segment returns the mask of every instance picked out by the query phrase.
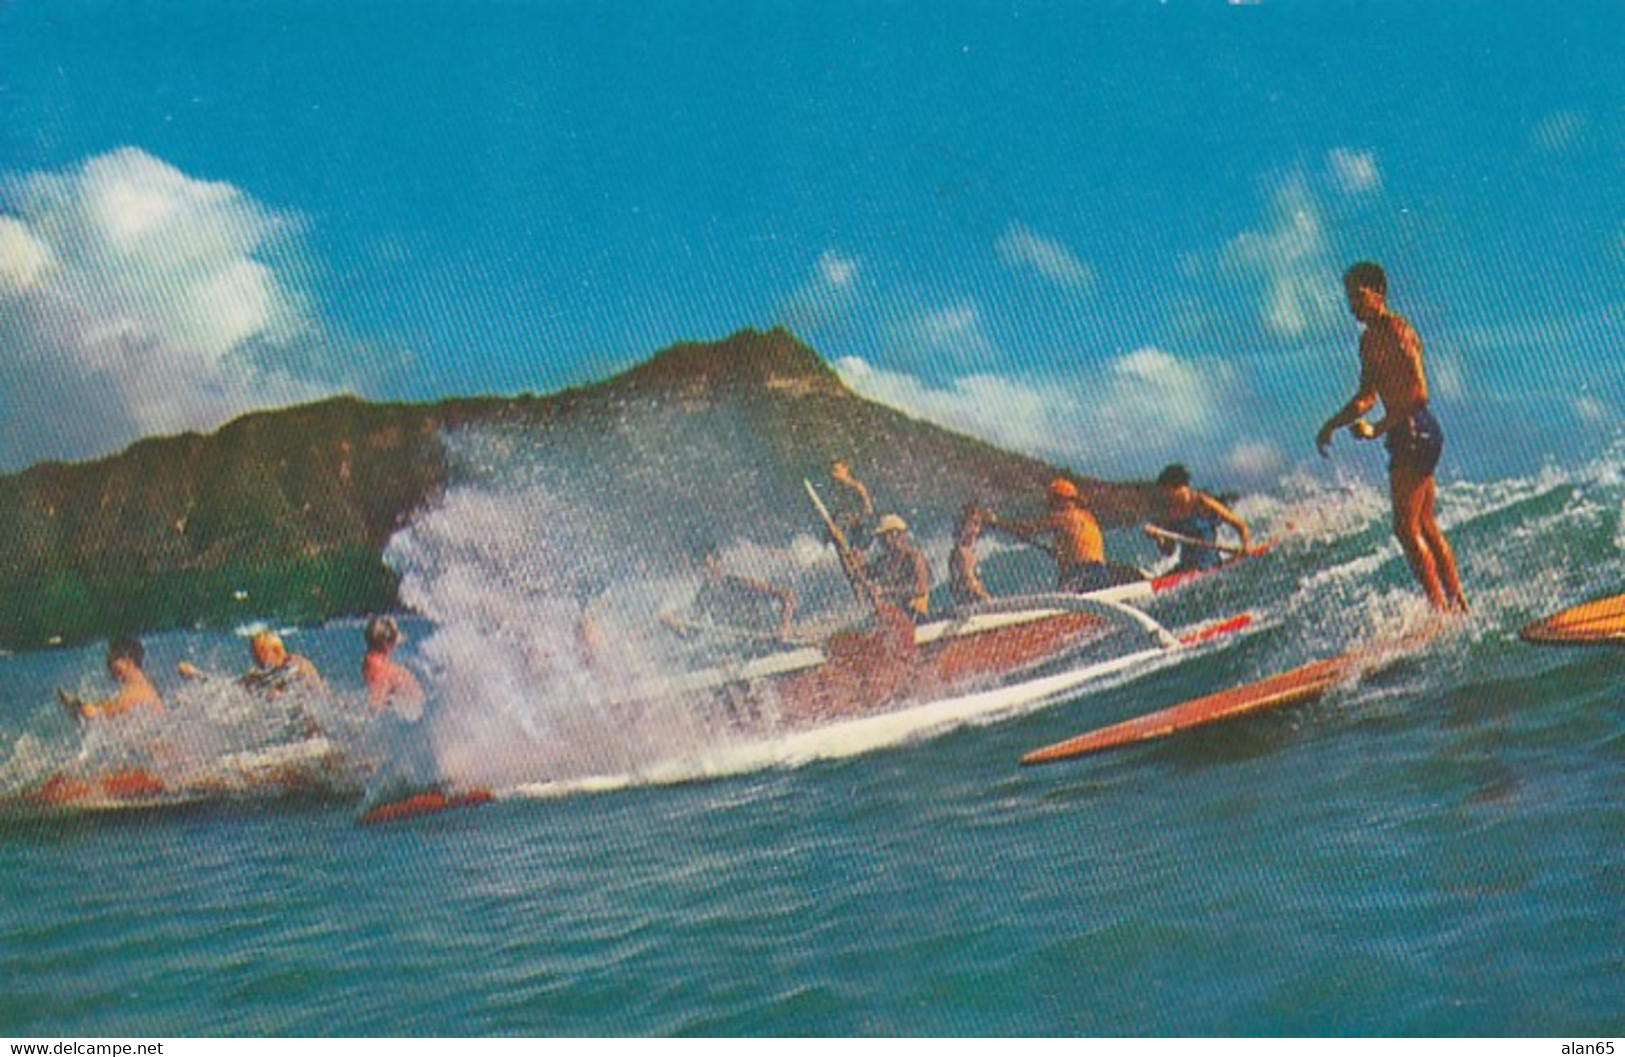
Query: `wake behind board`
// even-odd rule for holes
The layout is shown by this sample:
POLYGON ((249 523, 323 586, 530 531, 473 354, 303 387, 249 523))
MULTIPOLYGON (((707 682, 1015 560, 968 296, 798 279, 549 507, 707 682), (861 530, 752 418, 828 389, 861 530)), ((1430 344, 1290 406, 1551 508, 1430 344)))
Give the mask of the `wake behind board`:
POLYGON ((1526 642, 1545 645, 1625 645, 1625 595, 1617 595, 1570 608, 1524 627, 1519 636, 1526 642))
POLYGON ((1022 766, 1051 763, 1164 738, 1189 730, 1255 713, 1300 704, 1317 699, 1354 672, 1406 653, 1438 636, 1437 628, 1375 647, 1364 647, 1327 659, 1319 660, 1240 687, 1235 687, 1099 729, 1030 752, 1019 759, 1022 766))
POLYGON ((397 800, 373 806, 362 813, 358 820, 359 824, 364 825, 401 821, 436 814, 455 809, 478 806, 492 802, 495 798, 493 793, 485 789, 476 789, 465 792, 450 794, 435 790, 420 793, 397 800))

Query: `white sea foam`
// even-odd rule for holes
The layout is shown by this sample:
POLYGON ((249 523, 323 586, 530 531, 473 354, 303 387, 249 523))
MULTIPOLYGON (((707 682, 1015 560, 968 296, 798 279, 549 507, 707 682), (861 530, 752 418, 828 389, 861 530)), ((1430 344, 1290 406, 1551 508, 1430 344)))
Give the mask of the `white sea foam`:
MULTIPOLYGON (((391 542, 388 559, 402 574, 402 597, 434 627, 413 649, 435 698, 423 726, 441 777, 457 784, 513 789, 538 796, 692 779, 859 753, 1005 713, 912 710, 819 730, 746 738, 718 712, 710 694, 641 696, 631 690, 699 664, 729 663, 716 642, 697 652, 660 628, 654 614, 683 606, 694 590, 696 569, 670 552, 625 563, 624 552, 661 527, 608 524, 573 485, 573 469, 510 435, 498 442, 466 437, 458 442, 474 471, 391 542)), ((1408 638, 1433 619, 1391 531, 1387 492, 1352 478, 1329 485, 1302 474, 1285 480, 1275 494, 1245 497, 1236 507, 1265 537, 1281 539, 1268 580, 1276 594, 1255 600, 1256 630, 1268 632, 1272 644, 1257 661, 1263 675, 1360 646, 1408 638)), ((1550 467, 1526 477, 1486 483, 1450 482, 1440 488, 1439 517, 1457 550, 1474 613, 1452 640, 1460 650, 1507 633, 1505 628, 1625 572, 1625 561, 1564 565, 1600 529, 1620 554, 1618 453, 1573 472, 1550 467)), ((722 539, 724 563, 739 573, 792 587, 803 600, 800 617, 827 626, 855 612, 829 546, 809 531, 776 546, 743 539, 722 539)), ((926 533, 920 542, 941 570, 948 537, 926 533)), ((988 553, 1006 548, 989 538, 988 553)))

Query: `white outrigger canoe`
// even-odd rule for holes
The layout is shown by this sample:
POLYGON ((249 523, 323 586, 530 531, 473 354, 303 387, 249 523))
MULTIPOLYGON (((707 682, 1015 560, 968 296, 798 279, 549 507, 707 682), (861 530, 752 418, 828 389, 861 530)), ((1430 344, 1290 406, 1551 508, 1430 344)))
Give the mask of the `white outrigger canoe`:
POLYGON ((931 737, 962 726, 991 723, 1057 704, 1088 688, 1105 688, 1143 675, 1189 651, 1230 638, 1250 626, 1250 613, 1171 633, 1146 614, 1117 602, 1073 595, 1047 595, 1010 599, 958 619, 905 628, 840 633, 820 647, 794 648, 739 664, 706 669, 636 687, 625 703, 671 694, 711 702, 730 717, 727 731, 712 745, 638 768, 636 773, 567 777, 518 785, 500 795, 528 798, 550 797, 636 785, 677 783, 848 756, 931 737), (906 660, 883 657, 886 637, 912 631, 913 645, 902 647, 906 660), (1108 640, 1114 640, 1110 656, 1091 655, 1108 640))

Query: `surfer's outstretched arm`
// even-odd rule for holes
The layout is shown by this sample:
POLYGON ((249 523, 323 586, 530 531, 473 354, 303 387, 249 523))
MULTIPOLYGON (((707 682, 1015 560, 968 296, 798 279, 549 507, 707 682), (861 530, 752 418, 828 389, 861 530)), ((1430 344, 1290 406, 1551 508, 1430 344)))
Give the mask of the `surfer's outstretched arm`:
POLYGON ((1363 368, 1360 391, 1323 425, 1316 438, 1317 449, 1323 458, 1330 458, 1328 448, 1336 432, 1340 429, 1351 426, 1360 420, 1375 405, 1377 398, 1376 383, 1369 370, 1363 368))
POLYGON ((991 527, 1029 543, 1033 542, 1032 538, 1041 529, 1040 525, 1030 522, 1004 520, 994 511, 989 509, 986 513, 986 522, 991 527))

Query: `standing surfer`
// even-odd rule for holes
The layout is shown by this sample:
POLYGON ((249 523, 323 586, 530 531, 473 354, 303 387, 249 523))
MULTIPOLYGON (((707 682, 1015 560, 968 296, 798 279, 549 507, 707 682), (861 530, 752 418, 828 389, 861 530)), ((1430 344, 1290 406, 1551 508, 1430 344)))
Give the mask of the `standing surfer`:
POLYGON ((1409 323, 1386 305, 1387 276, 1379 264, 1363 261, 1349 268, 1343 279, 1351 315, 1365 327, 1359 343, 1361 373, 1358 393, 1323 425, 1315 441, 1323 458, 1336 431, 1345 427, 1360 441, 1382 437, 1390 456, 1389 473, 1395 532, 1414 574, 1435 610, 1467 611, 1452 550, 1435 520, 1436 488, 1434 473, 1442 452, 1443 432, 1428 408, 1428 388, 1423 367, 1421 341, 1409 323), (1362 418, 1380 399, 1386 414, 1373 425, 1362 418))

